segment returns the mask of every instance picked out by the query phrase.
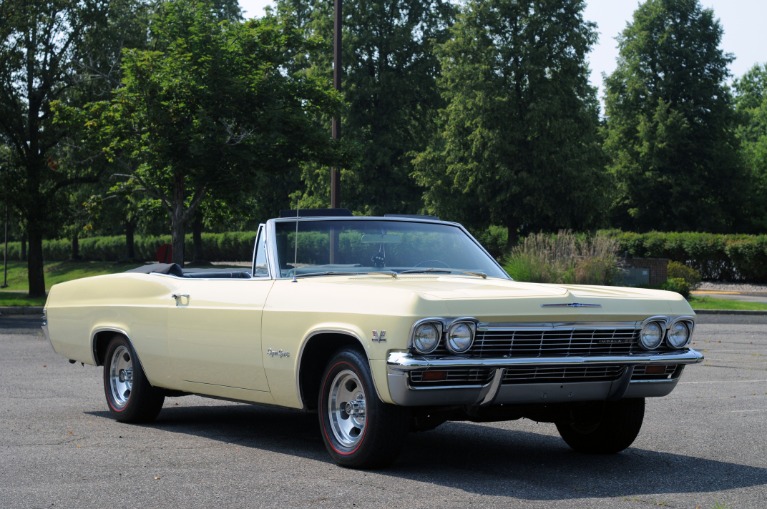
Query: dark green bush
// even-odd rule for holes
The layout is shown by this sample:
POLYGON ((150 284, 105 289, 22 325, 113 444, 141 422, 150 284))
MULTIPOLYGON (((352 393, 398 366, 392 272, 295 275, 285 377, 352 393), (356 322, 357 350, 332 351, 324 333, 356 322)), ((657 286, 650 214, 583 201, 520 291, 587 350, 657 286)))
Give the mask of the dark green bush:
POLYGON ((690 295, 690 287, 688 283, 682 278, 670 278, 663 284, 663 289, 675 292, 681 294, 685 299, 689 299, 690 295))
POLYGON ((479 232, 471 232, 475 237, 485 248, 489 253, 497 259, 500 259, 503 255, 507 248, 508 236, 508 230, 504 227, 490 225, 486 230, 479 232))
POLYGON ((741 276, 745 280, 762 283, 767 282, 767 236, 761 235, 762 236, 744 237, 734 241, 727 245, 726 252, 734 268, 734 272, 741 276))
MULTIPOLYGON (((618 230, 604 230, 597 233, 596 238, 605 239, 618 256, 665 258, 697 271, 702 280, 767 282, 767 235, 730 235, 703 233, 622 232, 618 230)), ((548 248, 537 249, 533 243, 527 251, 518 247, 513 254, 506 257, 505 268, 514 279, 530 281, 584 282, 602 284, 611 278, 611 262, 604 264, 592 261, 602 256, 573 250, 576 245, 585 245, 588 235, 568 233, 568 240, 564 244, 553 241, 558 235, 539 234, 536 238, 541 243, 554 242, 550 245, 551 253, 541 256, 548 248), (553 262, 557 253, 563 256, 553 262)), ((209 261, 251 261, 255 232, 228 232, 215 234, 203 234, 203 257, 209 261)), ((85 260, 119 261, 128 259, 124 236, 81 238, 79 244, 80 257, 85 260)), ((170 243, 170 235, 162 236, 137 236, 135 240, 135 258, 139 261, 155 260, 157 250, 162 244, 170 243)), ((476 236, 493 255, 498 257, 504 251, 506 242, 506 229, 498 227, 491 227, 476 236)), ((43 250, 45 260, 69 260, 72 256, 70 239, 45 240, 43 250)), ((22 260, 20 243, 16 241, 8 243, 8 260, 22 260)), ((693 289, 697 284, 686 273, 678 274, 670 267, 669 278, 682 277, 693 289)), ((191 235, 186 238, 185 252, 189 261, 193 255, 191 235)), ((597 247, 592 244, 586 251, 597 247)))
POLYGON ((623 232, 616 230, 607 230, 600 232, 617 240, 621 254, 633 257, 667 258, 697 270, 703 280, 767 282, 767 236, 760 236, 733 234, 654 232, 643 233, 623 232))
POLYGON ((701 276, 699 272, 693 268, 672 260, 668 262, 667 271, 668 279, 681 279, 685 281, 690 290, 697 289, 701 282, 701 276))

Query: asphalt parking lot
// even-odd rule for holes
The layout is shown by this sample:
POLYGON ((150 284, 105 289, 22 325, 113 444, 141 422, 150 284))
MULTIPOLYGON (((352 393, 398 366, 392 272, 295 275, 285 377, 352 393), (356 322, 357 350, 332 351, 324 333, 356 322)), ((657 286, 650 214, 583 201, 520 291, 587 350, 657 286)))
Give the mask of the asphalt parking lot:
POLYGON ((693 346, 706 354, 705 364, 688 367, 679 386, 669 397, 649 400, 643 429, 633 447, 615 456, 585 456, 571 452, 558 436, 553 425, 522 421, 493 424, 448 423, 428 433, 410 434, 403 457, 390 469, 373 472, 350 471, 331 464, 324 450, 314 415, 191 397, 168 399, 157 422, 144 426, 120 424, 108 418, 101 383, 101 369, 71 364, 56 355, 39 332, 37 318, 0 316, 0 508, 135 508, 284 507, 343 508, 392 507, 425 508, 508 507, 520 508, 577 507, 634 508, 763 508, 767 496, 767 316, 701 315, 693 346))

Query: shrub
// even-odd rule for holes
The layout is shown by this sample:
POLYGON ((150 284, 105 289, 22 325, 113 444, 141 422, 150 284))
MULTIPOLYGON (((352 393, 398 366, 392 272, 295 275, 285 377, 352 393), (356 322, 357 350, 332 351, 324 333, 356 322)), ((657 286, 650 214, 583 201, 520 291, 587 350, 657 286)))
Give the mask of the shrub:
POLYGON ((701 282, 701 274, 693 268, 681 263, 671 260, 668 264, 667 269, 668 279, 681 279, 685 281, 689 289, 692 290, 698 288, 701 282))
POLYGON ((742 279, 760 283, 767 282, 767 236, 762 235, 741 238, 728 244, 726 250, 728 256, 735 270, 734 272, 742 279))
POLYGON ((662 288, 665 290, 672 291, 681 294, 685 299, 689 299, 690 295, 690 287, 686 280, 682 278, 670 278, 663 284, 662 288))
POLYGON ((611 284, 617 274, 617 241, 605 235, 588 236, 574 234, 568 231, 562 231, 557 234, 549 234, 541 233, 529 235, 513 250, 504 267, 513 278, 524 281, 567 284, 597 284, 604 285, 611 284))
POLYGON ((504 227, 490 225, 486 230, 479 232, 471 232, 477 239, 487 250, 490 254, 496 258, 500 258, 506 249, 508 240, 508 230, 504 227))

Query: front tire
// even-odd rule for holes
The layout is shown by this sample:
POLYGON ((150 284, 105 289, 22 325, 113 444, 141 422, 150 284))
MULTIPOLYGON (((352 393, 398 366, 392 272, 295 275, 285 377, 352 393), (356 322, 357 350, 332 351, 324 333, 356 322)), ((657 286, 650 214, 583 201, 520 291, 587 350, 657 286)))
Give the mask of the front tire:
POLYGON ((104 387, 106 399, 112 416, 118 421, 129 423, 149 422, 154 420, 161 410, 165 397, 163 393, 150 385, 136 356, 134 349, 128 340, 122 336, 115 336, 108 345, 104 363, 104 387))
POLYGON ((578 452, 592 454, 611 454, 619 452, 629 447, 637 437, 643 421, 645 405, 645 398, 638 398, 605 403, 598 406, 585 407, 569 412, 567 416, 555 423, 560 435, 571 448, 578 452))
POLYGON ((326 368, 321 380, 318 408, 320 426, 325 446, 334 462, 341 466, 364 469, 385 467, 397 458, 409 428, 409 411, 405 408, 383 403, 377 397, 366 358, 356 350, 344 349, 334 356, 326 368))

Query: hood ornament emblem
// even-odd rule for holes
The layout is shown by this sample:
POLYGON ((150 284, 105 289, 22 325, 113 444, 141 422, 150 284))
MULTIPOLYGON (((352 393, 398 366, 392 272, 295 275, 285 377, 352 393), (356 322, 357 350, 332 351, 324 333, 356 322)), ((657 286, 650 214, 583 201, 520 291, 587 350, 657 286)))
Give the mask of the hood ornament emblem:
POLYGON ((603 306, 600 304, 589 304, 575 302, 575 303, 548 304, 544 304, 540 307, 548 308, 551 307, 555 307, 560 308, 558 307, 577 308, 600 308, 603 306))

